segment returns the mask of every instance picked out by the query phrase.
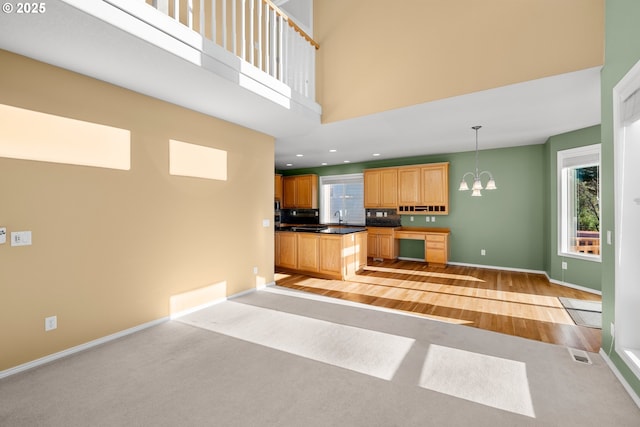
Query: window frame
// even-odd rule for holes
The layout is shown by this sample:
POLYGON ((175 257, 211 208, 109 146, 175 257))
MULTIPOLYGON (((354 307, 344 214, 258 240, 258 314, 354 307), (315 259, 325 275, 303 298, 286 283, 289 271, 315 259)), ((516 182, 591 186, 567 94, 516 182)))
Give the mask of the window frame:
MULTIPOLYGON (((326 205, 324 192, 323 188, 326 183, 325 181, 337 181, 341 179, 349 180, 350 179, 360 179, 362 183, 362 197, 363 203, 362 207, 363 219, 363 225, 366 220, 366 210, 364 207, 364 173, 353 173, 349 174, 344 174, 320 176, 319 183, 319 209, 320 223, 327 224, 338 225, 340 220, 334 220, 331 212, 328 212, 329 217, 325 218, 326 205)), ((346 219, 342 223, 349 223, 346 219)))
POLYGON ((600 202, 602 185, 601 182, 601 143, 557 151, 557 213, 558 217, 557 226, 557 256, 572 258, 596 262, 602 262, 602 243, 603 243, 601 227, 602 223, 601 219, 602 207, 600 202), (572 236, 569 233, 569 211, 571 204, 568 197, 573 191, 569 188, 568 169, 583 168, 592 166, 598 166, 598 188, 600 228, 600 250, 598 255, 592 254, 573 252, 569 250, 570 246, 569 241, 572 236), (596 156, 598 161, 589 160, 581 163, 579 158, 588 158, 596 156), (568 163, 571 166, 564 166, 568 163))

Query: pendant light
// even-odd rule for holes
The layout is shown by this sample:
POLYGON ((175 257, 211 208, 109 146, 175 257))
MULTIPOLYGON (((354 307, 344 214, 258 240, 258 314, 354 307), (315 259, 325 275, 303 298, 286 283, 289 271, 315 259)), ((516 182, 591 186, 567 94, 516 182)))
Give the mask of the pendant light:
POLYGON ((469 175, 473 176, 472 196, 478 197, 482 196, 481 190, 492 190, 497 189, 494 179, 490 171, 485 171, 479 172, 478 163, 478 130, 483 126, 475 125, 471 129, 475 130, 476 145, 475 160, 475 172, 468 172, 464 174, 460 183, 459 191, 466 191, 470 189, 465 179, 469 175), (489 176, 489 180, 484 188, 483 188, 480 177, 485 174, 489 176))

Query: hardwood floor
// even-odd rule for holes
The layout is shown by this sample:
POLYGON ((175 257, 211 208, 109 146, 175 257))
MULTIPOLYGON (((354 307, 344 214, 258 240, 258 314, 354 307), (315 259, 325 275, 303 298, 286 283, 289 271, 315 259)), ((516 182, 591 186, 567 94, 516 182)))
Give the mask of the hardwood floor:
POLYGON ((404 311, 430 318, 594 352, 599 351, 601 343, 601 330, 576 325, 560 303, 558 297, 600 301, 601 296, 550 283, 544 275, 537 274, 457 266, 437 267, 414 261, 374 261, 370 259, 365 270, 349 281, 320 279, 297 274, 280 273, 276 267, 276 283, 281 286, 336 298, 404 311))

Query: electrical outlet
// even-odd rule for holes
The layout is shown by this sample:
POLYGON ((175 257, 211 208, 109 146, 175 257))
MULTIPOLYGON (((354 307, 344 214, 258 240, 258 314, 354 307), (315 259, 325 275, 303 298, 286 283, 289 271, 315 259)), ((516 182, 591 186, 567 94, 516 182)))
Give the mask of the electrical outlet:
POLYGON ((258 268, 259 267, 255 266, 253 268, 253 274, 258 274, 258 268))
POLYGON ((414 221, 414 217, 412 216, 410 216, 410 221, 413 222, 414 221))
POLYGON ((426 216, 425 219, 426 222, 430 222, 430 217, 426 216))
POLYGON ((0 227, 0 244, 2 244, 6 243, 6 227, 0 227))
POLYGON ((53 330, 57 328, 57 316, 51 316, 46 318, 45 319, 45 331, 49 331, 53 330))
POLYGON ((431 222, 435 222, 436 221, 436 217, 434 216, 431 217, 431 222))
POLYGON ((31 231, 20 231, 18 232, 11 232, 11 246, 27 246, 32 244, 32 235, 31 231))
POLYGON ((568 269, 567 262, 564 262, 563 260, 562 264, 562 268, 563 270, 567 270, 568 269))
POLYGON ((486 255, 486 251, 485 249, 481 249, 481 256, 485 256, 486 255))

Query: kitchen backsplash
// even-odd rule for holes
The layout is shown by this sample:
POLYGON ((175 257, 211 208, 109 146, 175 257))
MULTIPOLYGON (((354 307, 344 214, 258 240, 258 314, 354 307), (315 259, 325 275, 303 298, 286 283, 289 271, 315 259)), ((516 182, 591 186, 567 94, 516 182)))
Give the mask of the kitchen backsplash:
POLYGON ((286 224, 319 224, 319 209, 281 209, 281 223, 286 224))
POLYGON ((401 217, 395 209, 366 209, 366 226, 401 226, 401 217))

